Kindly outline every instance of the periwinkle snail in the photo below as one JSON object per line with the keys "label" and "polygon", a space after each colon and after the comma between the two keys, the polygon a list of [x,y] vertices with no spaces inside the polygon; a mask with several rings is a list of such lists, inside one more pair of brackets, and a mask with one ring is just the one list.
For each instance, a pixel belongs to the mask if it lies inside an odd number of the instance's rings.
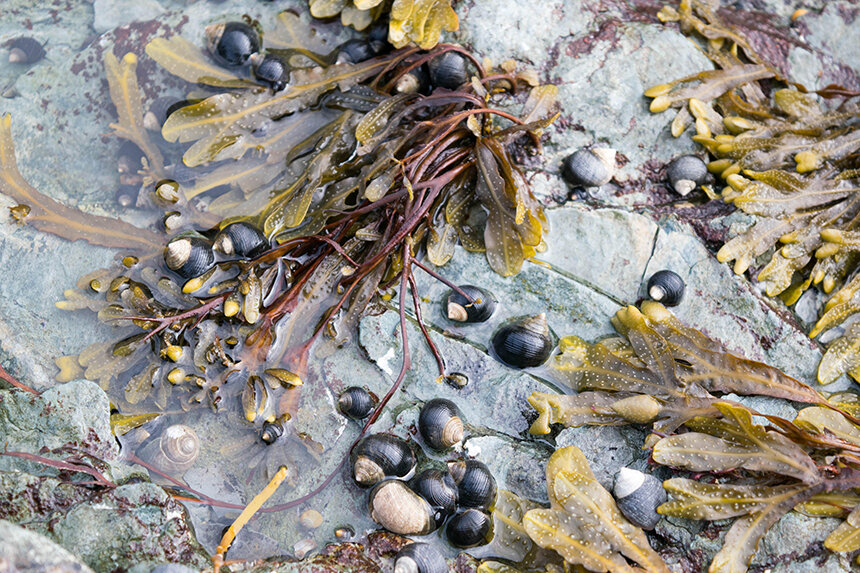
{"label": "periwinkle snail", "polygon": [[202,236],[194,232],[186,232],[171,238],[164,251],[164,259],[168,268],[184,278],[193,278],[201,275],[211,268],[215,262],[214,254],[212,250],[212,243]]}
{"label": "periwinkle snail", "polygon": [[615,150],[607,148],[594,148],[592,149],[580,149],[573,153],[563,160],[561,174],[567,183],[574,186],[597,187],[605,184],[612,178],[615,172]]}
{"label": "periwinkle snail", "polygon": [[474,508],[487,509],[492,506],[496,498],[497,488],[495,479],[487,466],[482,462],[473,459],[448,463],[449,472],[458,488],[458,505],[463,508]]}
{"label": "periwinkle snail", "polygon": [[677,193],[682,196],[686,196],[697,187],[710,181],[710,175],[708,171],[707,166],[702,159],[694,155],[685,155],[673,159],[668,165],[666,174],[670,184]]}
{"label": "periwinkle snail", "polygon": [[159,470],[174,477],[180,476],[186,471],[193,466],[199,454],[200,448],[199,438],[194,430],[188,426],[180,424],[176,424],[167,427],[157,438],[145,444],[137,454],[139,458],[147,462]]}
{"label": "periwinkle snail", "polygon": [[366,418],[375,408],[376,402],[366,389],[358,387],[348,387],[340,396],[338,400],[338,408],[341,413],[350,418],[358,420]]}
{"label": "periwinkle snail", "polygon": [[450,474],[431,467],[421,472],[412,479],[410,483],[411,489],[427,501],[436,513],[437,521],[441,521],[453,514],[456,510],[459,498],[457,486]]}
{"label": "periwinkle snail", "polygon": [[397,554],[394,561],[394,573],[447,573],[449,569],[445,560],[441,553],[434,547],[426,543],[416,542],[405,546]]}
{"label": "periwinkle snail", "polygon": [[648,296],[653,300],[661,303],[666,306],[676,306],[682,301],[685,290],[685,284],[682,278],[678,274],[668,270],[661,270],[651,276],[647,284],[647,288]]}
{"label": "periwinkle snail", "polygon": [[446,530],[446,535],[449,542],[456,547],[461,548],[467,548],[485,544],[489,541],[492,524],[492,518],[486,513],[478,509],[471,508],[454,516],[448,523]]}
{"label": "periwinkle snail", "polygon": [[356,444],[351,453],[350,462],[354,479],[361,486],[368,487],[377,483],[388,477],[394,477],[406,479],[413,473],[416,463],[415,455],[408,443],[401,439],[387,434],[373,434],[364,438]]}
{"label": "periwinkle snail", "polygon": [[543,313],[536,316],[530,317],[505,325],[496,332],[492,339],[492,346],[497,357],[504,363],[512,367],[519,368],[534,367],[543,364],[548,358],[554,346],[545,317]]}
{"label": "periwinkle snail", "polygon": [[278,56],[271,54],[264,55],[257,53],[250,56],[251,67],[252,73],[257,80],[271,88],[275,92],[281,91],[287,86],[289,79],[289,68],[285,62]]}
{"label": "periwinkle snail", "polygon": [[433,510],[426,500],[414,492],[403,481],[391,479],[380,482],[371,491],[369,499],[370,516],[374,521],[387,530],[400,535],[425,535],[435,530],[438,526]]}
{"label": "periwinkle snail", "polygon": [[205,34],[209,51],[218,62],[227,66],[237,66],[245,64],[253,54],[260,51],[260,39],[258,33],[250,26],[242,22],[229,22],[205,27]]}
{"label": "periwinkle snail", "polygon": [[458,287],[463,293],[453,290],[445,297],[445,306],[448,318],[453,321],[471,323],[484,322],[491,317],[496,307],[496,300],[491,293],[481,288],[471,285],[463,285]]}
{"label": "periwinkle snail", "polygon": [[345,42],[338,47],[338,53],[336,63],[359,63],[372,58],[378,55],[384,50],[385,46],[384,42],[368,39],[353,39]]}
{"label": "periwinkle snail", "polygon": [[32,64],[42,59],[45,55],[44,45],[34,38],[28,37],[19,37],[8,41],[5,45],[9,47],[9,51],[8,62],[15,64]]}
{"label": "periwinkle snail", "polygon": [[270,245],[266,237],[260,229],[248,222],[234,222],[221,229],[216,236],[213,245],[213,249],[228,256],[237,256],[245,258],[254,258],[269,249]]}
{"label": "periwinkle snail", "polygon": [[660,480],[649,474],[625,467],[621,469],[615,481],[613,492],[618,506],[621,511],[628,520],[635,525],[644,529],[653,529],[659,521],[660,517],[656,510],[659,505],[666,502],[667,494]]}
{"label": "periwinkle snail", "polygon": [[423,439],[432,449],[443,450],[461,442],[464,436],[464,429],[459,410],[455,404],[447,399],[436,398],[430,400],[423,406],[419,415],[418,427]]}
{"label": "periwinkle snail", "polygon": [[454,90],[469,81],[469,76],[466,66],[466,58],[459,53],[452,51],[448,51],[432,59],[428,63],[430,82],[433,87],[442,87],[450,90]]}

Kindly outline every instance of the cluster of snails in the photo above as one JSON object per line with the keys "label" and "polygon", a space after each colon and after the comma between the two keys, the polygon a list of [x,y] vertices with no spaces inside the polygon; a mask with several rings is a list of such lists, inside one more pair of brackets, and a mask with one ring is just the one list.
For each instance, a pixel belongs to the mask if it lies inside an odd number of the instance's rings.
{"label": "cluster of snails", "polygon": [[[505,324],[494,333],[491,343],[494,355],[503,363],[514,368],[536,367],[546,362],[555,346],[544,313],[534,316],[521,318]],[[477,323],[489,320],[493,314],[498,303],[493,295],[484,289],[470,285],[463,285],[447,294],[443,303],[449,320],[465,323]]]}
{"label": "cluster of snails", "polygon": [[289,79],[289,68],[286,62],[277,55],[269,53],[261,53],[261,36],[255,28],[244,22],[226,22],[205,27],[205,34],[208,50],[216,61],[220,64],[227,67],[238,67],[249,63],[251,67],[251,72],[256,79],[276,92],[285,89]]}
{"label": "cluster of snails", "polygon": [[[495,501],[497,490],[495,480],[485,464],[473,459],[448,463],[447,470],[426,468],[416,474],[416,456],[409,442],[394,436],[380,433],[368,436],[358,442],[351,452],[350,463],[353,478],[358,485],[372,488],[369,495],[369,509],[371,518],[384,528],[400,535],[427,535],[447,524],[445,531],[447,539],[452,545],[462,548],[471,547],[488,542],[491,533],[492,519],[488,512]],[[435,450],[444,450],[462,442],[465,433],[459,410],[452,401],[437,398],[427,402],[419,414],[418,428],[425,444]]]}

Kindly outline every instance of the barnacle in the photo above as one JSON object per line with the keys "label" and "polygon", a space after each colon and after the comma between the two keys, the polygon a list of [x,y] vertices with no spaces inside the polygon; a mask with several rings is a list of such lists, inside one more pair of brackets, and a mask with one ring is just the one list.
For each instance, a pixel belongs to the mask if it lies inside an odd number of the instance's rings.
{"label": "barnacle", "polygon": [[[644,95],[652,97],[651,112],[659,113],[671,107],[679,110],[671,125],[676,138],[694,121],[697,134],[692,137],[715,157],[708,168],[729,183],[722,191],[722,200],[757,218],[753,226],[724,244],[716,255],[721,262],[734,261],[734,272],[741,274],[770,252],[769,261],[756,276],[770,296],[780,296],[788,304],[794,304],[810,285],[820,285],[824,293],[833,293],[823,315],[809,334],[814,337],[841,324],[860,312],[860,300],[856,300],[858,261],[854,224],[860,215],[855,157],[860,149],[860,108],[847,98],[839,107],[823,109],[817,96],[790,84],[768,96],[761,80],[782,79],[779,71],[758,55],[737,26],[727,23],[728,10],[717,14],[706,2],[683,0],[678,10],[666,6],[660,13],[663,20],[681,21],[682,30],[705,41],[707,54],[719,68],[648,89]],[[860,330],[849,324],[844,334],[832,342],[819,367],[818,381],[827,385],[846,372],[860,381]],[[818,91],[823,98],[851,94],[834,87]]]}

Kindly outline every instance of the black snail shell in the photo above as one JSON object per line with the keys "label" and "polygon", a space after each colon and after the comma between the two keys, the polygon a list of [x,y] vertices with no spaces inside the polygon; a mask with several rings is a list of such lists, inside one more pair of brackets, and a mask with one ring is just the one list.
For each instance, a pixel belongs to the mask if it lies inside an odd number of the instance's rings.
{"label": "black snail shell", "polygon": [[252,73],[257,80],[267,85],[275,92],[283,90],[287,86],[289,79],[289,68],[282,58],[273,54],[267,54],[264,56],[260,54],[253,54],[250,58]]}
{"label": "black snail shell", "polygon": [[11,63],[24,64],[32,64],[40,60],[45,56],[45,52],[43,44],[31,37],[20,37],[11,40],[5,44],[9,47],[9,53],[8,60]]}
{"label": "black snail shell", "polygon": [[497,488],[495,479],[487,466],[478,460],[471,459],[466,461],[452,462],[448,464],[449,472],[458,488],[459,506],[463,508],[475,508],[488,509],[494,502],[496,498]]}
{"label": "black snail shell", "polygon": [[188,426],[180,424],[175,424],[164,429],[160,436],[144,445],[137,453],[139,457],[161,471],[175,477],[180,476],[194,464],[199,454],[200,448],[199,438],[194,430]]}
{"label": "black snail shell", "polygon": [[260,437],[265,444],[270,445],[274,443],[285,433],[287,422],[289,420],[277,420],[270,422],[265,422],[262,427]]}
{"label": "black snail shell", "polygon": [[492,339],[492,346],[497,357],[504,363],[512,367],[521,368],[539,366],[547,360],[554,346],[546,320],[544,313],[505,325],[496,332]]}
{"label": "black snail shell", "polygon": [[385,43],[371,39],[353,39],[345,42],[338,47],[337,63],[359,63],[372,58],[382,53],[385,48]]}
{"label": "black snail shell", "polygon": [[485,544],[489,541],[492,524],[492,518],[486,513],[477,509],[471,508],[454,516],[448,523],[446,530],[446,535],[450,543],[456,547],[461,548],[467,548]]}
{"label": "black snail shell", "polygon": [[270,243],[262,231],[252,224],[245,222],[234,222],[221,229],[214,239],[213,249],[228,256],[234,256],[253,258],[261,254],[270,248]]}
{"label": "black snail shell", "polygon": [[375,408],[376,402],[366,389],[358,387],[348,387],[340,396],[338,400],[338,409],[346,416],[353,419],[360,420],[366,418]]}
{"label": "black snail shell", "polygon": [[456,511],[459,497],[457,486],[450,474],[439,470],[430,468],[421,472],[412,479],[410,483],[411,489],[427,501],[434,510],[437,522],[441,522]]}
{"label": "black snail shell", "polygon": [[394,573],[447,573],[448,569],[447,562],[439,550],[429,544],[420,542],[417,542],[404,546],[397,554],[394,561]]}
{"label": "black snail shell", "polygon": [[260,39],[258,33],[250,26],[241,22],[229,22],[205,27],[205,33],[208,49],[218,62],[228,66],[237,66],[245,64],[252,54],[259,52],[260,48]]}
{"label": "black snail shell", "polygon": [[450,51],[434,58],[428,62],[429,75],[432,86],[437,87],[442,87],[453,91],[470,80],[466,65],[466,58],[460,53]]}
{"label": "black snail shell", "polygon": [[647,285],[648,296],[653,300],[661,303],[666,306],[675,306],[679,304],[683,298],[685,290],[685,284],[682,278],[677,274],[669,270],[660,270],[649,278]]}
{"label": "black snail shell", "polygon": [[710,176],[705,162],[700,158],[694,155],[686,155],[673,159],[668,165],[666,174],[670,184],[675,191],[682,196],[686,196],[698,186],[709,182]]}
{"label": "black snail shell", "polygon": [[438,526],[433,511],[428,502],[411,490],[402,480],[385,480],[375,486],[371,491],[369,499],[370,516],[374,521],[387,530],[400,535],[425,535],[435,530]]}
{"label": "black snail shell", "polygon": [[388,477],[394,477],[406,479],[413,473],[416,463],[415,456],[409,444],[403,440],[394,436],[386,434],[372,434],[359,441],[351,452],[350,462],[354,479],[361,486],[368,487],[377,483]]}
{"label": "black snail shell", "polygon": [[575,186],[596,187],[603,185],[611,179],[615,171],[615,151],[607,148],[595,148],[591,149],[582,149],[578,150],[563,160],[562,167],[562,176],[568,184]]}
{"label": "black snail shell", "polygon": [[613,492],[618,506],[621,511],[628,520],[635,525],[644,529],[653,529],[659,521],[660,517],[656,510],[659,505],[666,502],[667,494],[660,480],[649,474],[625,467],[621,469],[615,481]]}
{"label": "black snail shell", "polygon": [[472,285],[463,285],[458,288],[469,297],[468,298],[459,292],[452,290],[446,297],[446,303],[447,317],[453,321],[471,323],[484,322],[491,317],[496,307],[496,299],[488,291]]}
{"label": "black snail shell", "polygon": [[212,249],[212,243],[197,233],[190,232],[181,234],[174,237],[169,241],[164,251],[164,260],[169,269],[175,272],[182,277],[188,279],[200,276],[215,265],[215,258]]}
{"label": "black snail shell", "polygon": [[421,410],[418,422],[418,427],[422,437],[429,446],[437,450],[442,450],[461,442],[464,435],[463,422],[458,408],[451,400],[436,398],[427,402]]}

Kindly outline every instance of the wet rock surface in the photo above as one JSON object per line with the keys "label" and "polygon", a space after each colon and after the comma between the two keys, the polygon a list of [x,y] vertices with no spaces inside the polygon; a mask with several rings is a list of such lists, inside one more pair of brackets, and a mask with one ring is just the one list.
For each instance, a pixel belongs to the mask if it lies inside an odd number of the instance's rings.
{"label": "wet rock surface", "polygon": [[[466,327],[447,320],[441,301],[448,288],[417,272],[424,317],[450,371],[463,373],[470,382],[461,390],[439,382],[435,363],[414,323],[408,323],[413,369],[374,429],[411,437],[421,403],[437,396],[454,400],[463,411],[467,427],[466,452],[488,463],[502,486],[544,503],[543,468],[554,444],[580,446],[606,488],[622,465],[648,469],[640,430],[612,428],[567,429],[551,441],[533,441],[526,434],[532,415],[525,399],[532,391],[564,391],[546,368],[514,371],[492,359],[488,346],[493,332],[508,319],[545,312],[554,336],[574,334],[590,341],[612,333],[609,319],[619,307],[641,299],[648,276],[665,267],[679,273],[687,284],[687,295],[675,315],[745,357],[768,362],[805,381],[812,381],[822,349],[802,331],[818,310],[813,300],[800,319],[713,257],[714,243],[750,224],[743,217],[705,205],[680,209],[660,178],[664,164],[675,155],[698,151],[688,136],[672,139],[666,116],[649,114],[644,88],[712,67],[709,61],[674,27],[656,23],[657,2],[464,0],[456,4],[462,28],[454,37],[495,62],[514,57],[534,67],[542,79],[558,83],[563,115],[549,130],[541,164],[528,173],[537,192],[551,208],[549,247],[515,277],[504,279],[492,273],[483,256],[459,250],[442,272],[455,283],[480,285],[500,297],[499,310],[488,323]],[[137,51],[147,101],[164,93],[178,96],[185,91],[143,56],[143,45],[153,36],[176,32],[201,45],[204,25],[246,13],[265,21],[290,5],[307,18],[304,3],[186,2],[68,2],[60,11],[39,3],[6,1],[0,43],[27,30],[46,44],[47,58],[32,67],[15,66],[0,56],[0,87],[20,95],[3,100],[2,111],[11,113],[19,167],[26,179],[46,194],[93,213],[115,215],[117,138],[103,136],[114,117],[103,87],[102,53]],[[209,519],[210,508],[194,507],[197,542],[183,507],[152,483],[126,483],[110,490],[70,483],[90,479],[23,459],[0,455],[0,489],[11,496],[0,502],[0,517],[27,528],[0,523],[22,539],[20,546],[44,549],[45,557],[81,570],[149,572],[174,561],[199,570],[235,512]],[[53,385],[54,359],[115,335],[88,313],[61,313],[53,305],[83,272],[111,264],[114,252],[37,233],[0,216],[0,268],[16,270],[0,277],[0,365],[39,390]],[[374,527],[366,514],[365,497],[342,471],[328,489],[304,506],[261,518],[240,536],[230,556],[247,557],[260,552],[290,553],[297,542],[310,538],[318,548],[307,563],[247,563],[234,571],[378,571],[405,541],[387,535],[326,548],[335,527],[348,522],[359,532]],[[391,303],[383,314],[363,318],[355,341],[312,364],[314,404],[323,404],[324,414],[312,408],[301,409],[295,423],[327,449],[323,461],[284,495],[289,500],[310,491],[345,455],[360,426],[333,413],[338,391],[357,383],[382,396],[400,368],[402,346],[396,309]],[[93,383],[78,381],[53,387],[37,398],[19,391],[0,391],[0,430],[9,451],[37,452],[74,445],[106,461],[104,474],[117,482],[140,475],[121,462],[110,430],[108,397]],[[804,43],[784,49],[784,68],[812,90],[834,82],[857,88],[857,9],[852,2],[799,2],[754,0],[736,3],[741,9],[771,12],[775,25],[794,28]],[[820,543],[838,522],[789,513],[762,540],[753,566],[774,571],[850,571],[850,560],[826,552]],[[663,518],[652,538],[676,571],[701,570],[719,547],[728,526]],[[571,191],[560,178],[561,159],[582,146],[610,146],[619,152],[617,177],[601,189]],[[245,503],[265,481],[258,475],[250,486],[227,470],[195,469],[186,477],[202,479],[204,492],[232,503]],[[200,420],[205,456],[218,456],[225,421]],[[296,529],[297,516],[310,506],[324,514],[324,524],[313,533]],[[757,398],[755,409],[787,415],[785,403]],[[348,35],[336,23],[322,26],[332,46]],[[122,212],[139,226],[153,222],[152,213]],[[6,534],[0,534],[0,561],[14,558]],[[40,533],[62,546],[80,561],[37,541]],[[464,572],[475,566],[462,556],[451,564]],[[789,18],[797,7],[811,10],[791,25]],[[437,463],[462,454],[450,452],[428,456]],[[844,379],[827,388],[830,392],[850,385]],[[0,195],[2,212],[15,203]],[[44,456],[62,460],[67,451]]]}

